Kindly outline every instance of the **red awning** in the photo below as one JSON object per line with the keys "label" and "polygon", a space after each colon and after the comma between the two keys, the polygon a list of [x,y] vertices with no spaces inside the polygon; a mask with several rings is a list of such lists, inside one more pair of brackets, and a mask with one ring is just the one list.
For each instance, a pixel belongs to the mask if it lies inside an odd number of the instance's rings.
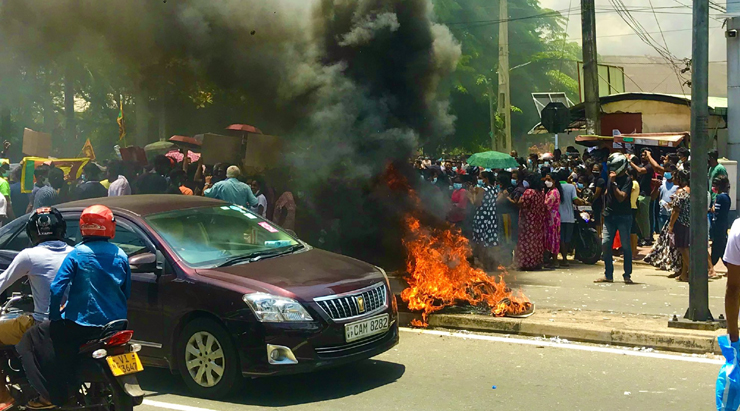
{"label": "red awning", "polygon": [[616,143],[626,143],[645,146],[668,147],[678,147],[682,140],[690,135],[687,133],[645,133],[641,134],[626,134],[615,136],[613,141]]}
{"label": "red awning", "polygon": [[246,132],[258,134],[264,134],[257,127],[245,124],[232,124],[225,129],[229,130],[244,131]]}

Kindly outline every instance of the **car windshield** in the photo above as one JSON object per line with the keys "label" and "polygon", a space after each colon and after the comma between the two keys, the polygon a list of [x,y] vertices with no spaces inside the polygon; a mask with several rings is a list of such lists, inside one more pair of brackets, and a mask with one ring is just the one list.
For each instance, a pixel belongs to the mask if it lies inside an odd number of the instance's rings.
{"label": "car windshield", "polygon": [[225,206],[180,210],[156,214],[146,217],[147,221],[156,232],[160,234],[179,257],[192,267],[215,267],[242,257],[248,259],[249,257],[290,250],[301,243],[279,228],[242,207],[232,205]]}

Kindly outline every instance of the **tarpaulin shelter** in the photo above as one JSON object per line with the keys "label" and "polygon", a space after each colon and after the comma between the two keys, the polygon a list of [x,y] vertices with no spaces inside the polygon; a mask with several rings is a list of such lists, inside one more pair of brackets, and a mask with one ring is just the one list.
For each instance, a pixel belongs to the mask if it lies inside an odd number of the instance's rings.
{"label": "tarpaulin shelter", "polygon": [[670,148],[674,149],[680,146],[684,141],[688,142],[690,133],[684,132],[678,133],[647,133],[623,134],[612,136],[580,135],[575,138],[575,142],[580,145],[588,147],[608,147],[613,150],[628,149],[635,146],[658,147]]}

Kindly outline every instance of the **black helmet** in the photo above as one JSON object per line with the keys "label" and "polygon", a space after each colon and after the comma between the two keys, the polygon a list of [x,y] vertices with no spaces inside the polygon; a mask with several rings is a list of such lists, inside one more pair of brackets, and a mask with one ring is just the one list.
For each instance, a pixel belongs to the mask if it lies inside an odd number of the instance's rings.
{"label": "black helmet", "polygon": [[61,213],[56,208],[50,207],[44,207],[35,210],[31,215],[26,225],[26,232],[33,245],[35,246],[44,241],[57,240],[63,241],[66,235],[66,223]]}
{"label": "black helmet", "polygon": [[615,172],[618,176],[626,169],[627,163],[627,159],[625,155],[619,152],[615,152],[610,155],[607,162],[608,172]]}

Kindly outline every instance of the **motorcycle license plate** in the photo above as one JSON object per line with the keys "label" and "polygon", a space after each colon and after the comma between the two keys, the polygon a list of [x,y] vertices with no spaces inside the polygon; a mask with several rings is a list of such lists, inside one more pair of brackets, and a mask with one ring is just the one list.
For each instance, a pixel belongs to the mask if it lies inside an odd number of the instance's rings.
{"label": "motorcycle license plate", "polygon": [[144,368],[137,354],[138,353],[127,353],[125,354],[106,357],[106,360],[113,375],[117,377],[118,376],[131,374],[142,371]]}

